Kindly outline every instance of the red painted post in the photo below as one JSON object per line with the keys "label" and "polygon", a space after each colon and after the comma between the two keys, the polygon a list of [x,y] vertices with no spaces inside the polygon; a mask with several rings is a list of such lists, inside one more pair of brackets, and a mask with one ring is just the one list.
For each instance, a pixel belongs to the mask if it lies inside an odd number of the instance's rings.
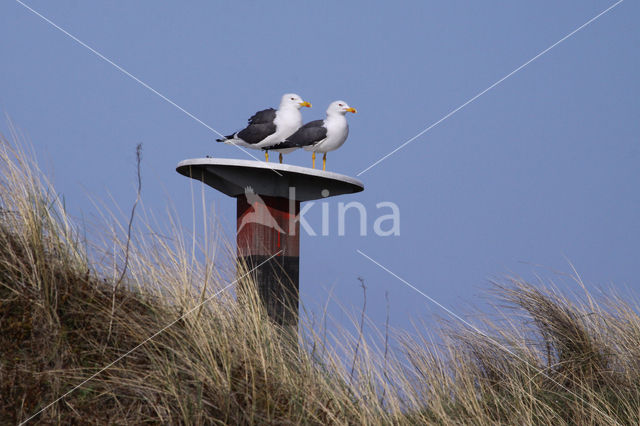
{"label": "red painted post", "polygon": [[[279,325],[291,327],[298,327],[299,279],[300,225],[297,219],[300,209],[300,202],[279,197],[259,196],[252,193],[237,196],[237,255],[239,260],[244,261],[249,269],[262,265],[252,272],[261,299],[270,318]],[[277,253],[278,254],[266,263],[261,264]]]}

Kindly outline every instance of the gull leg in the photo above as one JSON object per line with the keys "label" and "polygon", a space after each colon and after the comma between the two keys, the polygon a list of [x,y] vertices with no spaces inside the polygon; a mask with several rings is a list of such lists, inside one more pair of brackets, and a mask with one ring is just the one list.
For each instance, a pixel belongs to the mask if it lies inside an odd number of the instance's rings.
{"label": "gull leg", "polygon": [[323,158],[323,171],[325,171],[326,167],[326,161],[327,153],[324,153]]}
{"label": "gull leg", "polygon": [[281,153],[279,153],[279,163],[282,164],[283,162],[283,154]]}
{"label": "gull leg", "polygon": [[314,150],[312,153],[312,168],[316,169],[315,168],[315,161],[316,157],[315,152]]}
{"label": "gull leg", "polygon": [[269,162],[268,150],[265,150],[265,158],[266,162]]}

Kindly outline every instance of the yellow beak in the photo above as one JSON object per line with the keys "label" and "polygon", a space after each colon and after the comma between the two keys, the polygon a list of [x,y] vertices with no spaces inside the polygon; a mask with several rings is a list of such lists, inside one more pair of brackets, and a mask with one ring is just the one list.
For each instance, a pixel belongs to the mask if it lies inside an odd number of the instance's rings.
{"label": "yellow beak", "polygon": [[357,110],[355,108],[349,107],[351,108],[347,108],[346,111],[354,113],[357,113]]}
{"label": "yellow beak", "polygon": [[308,102],[304,101],[298,104],[303,107],[309,107],[309,108],[313,106]]}

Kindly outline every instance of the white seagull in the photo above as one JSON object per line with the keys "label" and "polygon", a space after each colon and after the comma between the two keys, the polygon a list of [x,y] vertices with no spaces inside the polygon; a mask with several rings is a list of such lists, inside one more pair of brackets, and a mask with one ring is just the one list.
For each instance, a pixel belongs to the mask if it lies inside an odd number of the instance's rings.
{"label": "white seagull", "polygon": [[323,170],[326,170],[326,160],[327,152],[335,150],[342,146],[347,138],[349,130],[348,124],[345,115],[347,112],[356,113],[356,109],[351,107],[344,101],[339,100],[331,103],[326,112],[327,117],[323,120],[316,120],[308,123],[301,127],[284,141],[269,148],[276,150],[291,150],[302,147],[306,150],[313,152],[312,157],[312,167],[315,168],[315,153],[318,152],[324,153],[323,158]]}
{"label": "white seagull", "polygon": [[[310,103],[302,100],[299,95],[290,93],[282,96],[280,104],[277,110],[271,108],[256,112],[253,116],[248,119],[248,126],[244,129],[227,136],[216,141],[247,147],[254,149],[265,149],[265,158],[268,163],[268,151],[270,147],[283,141],[297,130],[302,124],[301,107],[311,107]],[[282,162],[282,153],[280,153],[280,162]]]}

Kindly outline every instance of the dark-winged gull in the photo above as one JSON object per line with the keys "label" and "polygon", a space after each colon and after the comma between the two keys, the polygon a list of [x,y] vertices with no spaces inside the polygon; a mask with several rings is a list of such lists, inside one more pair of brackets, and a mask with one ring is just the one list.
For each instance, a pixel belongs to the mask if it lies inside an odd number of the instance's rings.
{"label": "dark-winged gull", "polygon": [[300,107],[311,107],[311,104],[305,101],[297,94],[284,94],[277,110],[271,108],[260,111],[254,114],[248,121],[248,126],[242,130],[216,140],[219,142],[223,142],[255,149],[265,149],[265,160],[268,161],[268,150],[271,146],[281,142],[294,133],[302,124],[302,117],[300,111]]}
{"label": "dark-winged gull", "polygon": [[344,144],[347,138],[349,130],[348,124],[345,115],[348,112],[357,113],[356,109],[349,106],[346,102],[338,100],[331,103],[326,112],[327,117],[323,120],[317,120],[309,122],[300,128],[283,142],[272,146],[268,149],[279,150],[292,150],[298,148],[302,148],[313,152],[312,157],[312,167],[315,168],[315,152],[323,152],[323,170],[326,170],[326,160],[327,152],[337,149]]}

